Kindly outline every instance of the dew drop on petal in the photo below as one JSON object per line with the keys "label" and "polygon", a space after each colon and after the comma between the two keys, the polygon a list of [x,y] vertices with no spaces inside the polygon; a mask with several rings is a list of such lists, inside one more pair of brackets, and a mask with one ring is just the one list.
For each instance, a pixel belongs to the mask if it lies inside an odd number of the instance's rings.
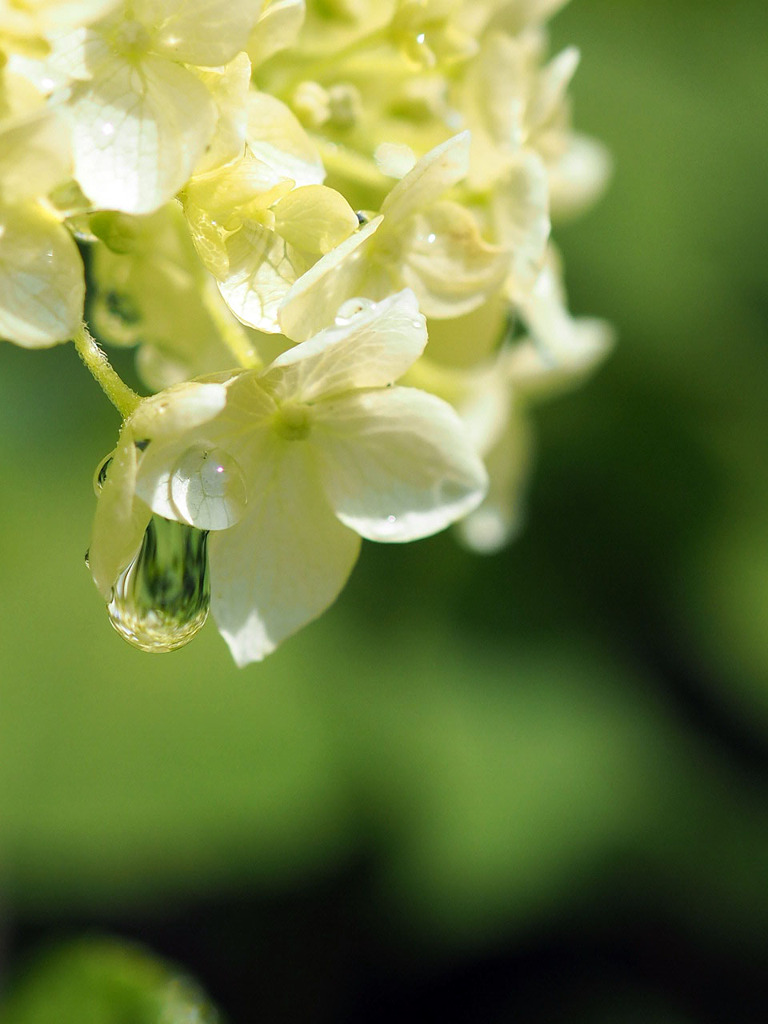
{"label": "dew drop on petal", "polygon": [[183,521],[204,530],[223,530],[233,525],[242,517],[247,501],[247,495],[245,479],[238,463],[231,455],[219,448],[201,445],[190,448],[182,455],[172,472],[169,483],[169,497],[172,508]]}
{"label": "dew drop on petal", "polygon": [[114,456],[114,452],[111,452],[101,460],[95,471],[93,479],[93,486],[95,494],[99,495],[106,481],[108,470]]}
{"label": "dew drop on petal", "polygon": [[360,314],[369,310],[376,305],[372,300],[364,298],[354,298],[346,301],[339,307],[335,319],[335,326],[345,326],[351,323]]}
{"label": "dew drop on petal", "polygon": [[107,610],[112,627],[131,645],[149,653],[165,653],[182,647],[198,633],[206,621],[210,602],[210,590],[207,559],[207,532],[153,515],[147,528],[139,553],[117,579]]}

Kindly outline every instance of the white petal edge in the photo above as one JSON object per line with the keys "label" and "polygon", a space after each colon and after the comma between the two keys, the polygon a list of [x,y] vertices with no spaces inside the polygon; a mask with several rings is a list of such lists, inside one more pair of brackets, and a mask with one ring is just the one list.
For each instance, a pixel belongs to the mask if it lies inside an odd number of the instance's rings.
{"label": "white petal edge", "polygon": [[487,474],[458,414],[447,403],[434,396],[412,388],[396,387],[355,393],[317,405],[312,439],[322,466],[322,478],[330,502],[340,520],[365,538],[383,542],[407,542],[435,534],[476,508],[486,492]]}
{"label": "white petal edge", "polygon": [[345,584],[359,554],[360,538],[337,520],[324,497],[308,445],[276,439],[270,457],[263,459],[247,516],[239,524],[210,538],[209,550],[213,616],[239,667],[264,659],[280,642],[319,616],[335,600]]}

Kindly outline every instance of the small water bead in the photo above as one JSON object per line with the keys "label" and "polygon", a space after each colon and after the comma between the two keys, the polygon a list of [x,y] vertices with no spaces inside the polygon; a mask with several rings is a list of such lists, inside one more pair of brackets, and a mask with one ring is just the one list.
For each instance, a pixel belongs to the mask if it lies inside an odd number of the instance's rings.
{"label": "small water bead", "polygon": [[204,530],[223,530],[235,524],[243,515],[247,502],[247,492],[244,476],[236,460],[226,452],[216,447],[196,446],[188,450],[179,460],[174,469],[169,481],[169,499],[172,508],[183,521]]}
{"label": "small water bead", "polygon": [[345,301],[338,309],[335,319],[335,326],[345,326],[353,322],[354,319],[362,313],[372,309],[376,304],[372,300],[365,298],[354,298]]}
{"label": "small water bead", "polygon": [[207,560],[207,533],[154,515],[148,526],[138,555],[118,577],[107,610],[112,627],[131,645],[148,653],[165,653],[182,647],[198,633],[206,621],[210,602],[210,589]]}
{"label": "small water bead", "polygon": [[96,469],[93,478],[93,486],[95,494],[99,495],[106,481],[108,470],[114,456],[114,452],[111,452],[101,460]]}

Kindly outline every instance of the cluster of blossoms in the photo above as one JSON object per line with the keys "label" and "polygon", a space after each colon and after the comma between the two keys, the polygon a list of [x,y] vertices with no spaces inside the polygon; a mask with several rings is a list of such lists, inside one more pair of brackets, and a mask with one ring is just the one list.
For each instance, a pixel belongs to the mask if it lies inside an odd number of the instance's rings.
{"label": "cluster of blossoms", "polygon": [[[98,502],[88,564],[117,629],[143,650],[169,650],[189,640],[211,611],[238,664],[259,660],[334,601],[356,561],[362,537],[390,543],[420,539],[455,523],[465,544],[485,553],[503,547],[519,526],[531,451],[530,408],[540,399],[579,380],[599,362],[611,343],[606,324],[569,315],[550,221],[582,210],[601,192],[609,167],[601,145],[573,132],[567,90],[579,59],[573,48],[548,58],[545,22],[566,0],[0,0],[0,338],[34,349],[70,340],[125,419],[117,445],[96,474]],[[152,395],[142,400],[119,380],[85,323],[103,345],[136,346],[137,371]]]}

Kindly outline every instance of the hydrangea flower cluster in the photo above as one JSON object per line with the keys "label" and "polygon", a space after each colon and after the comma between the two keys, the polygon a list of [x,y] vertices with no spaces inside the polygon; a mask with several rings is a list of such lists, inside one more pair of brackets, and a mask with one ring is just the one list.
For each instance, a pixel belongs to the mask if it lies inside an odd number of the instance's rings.
{"label": "hydrangea flower cluster", "polygon": [[[503,547],[519,528],[532,448],[531,408],[539,399],[579,381],[602,359],[612,342],[608,325],[569,314],[550,221],[582,211],[599,195],[609,172],[603,146],[573,131],[567,90],[579,60],[574,48],[549,58],[545,23],[566,0],[51,0],[0,0],[0,338],[32,349],[70,341],[125,420],[116,447],[96,473],[97,508],[88,563],[116,628],[137,647],[161,652],[185,644],[204,623],[209,607],[238,664],[257,661],[334,602],[357,559],[361,537],[382,542],[414,541],[455,524],[468,547],[488,553]],[[138,374],[152,395],[141,399],[119,379],[93,335],[104,345],[135,346]]]}

